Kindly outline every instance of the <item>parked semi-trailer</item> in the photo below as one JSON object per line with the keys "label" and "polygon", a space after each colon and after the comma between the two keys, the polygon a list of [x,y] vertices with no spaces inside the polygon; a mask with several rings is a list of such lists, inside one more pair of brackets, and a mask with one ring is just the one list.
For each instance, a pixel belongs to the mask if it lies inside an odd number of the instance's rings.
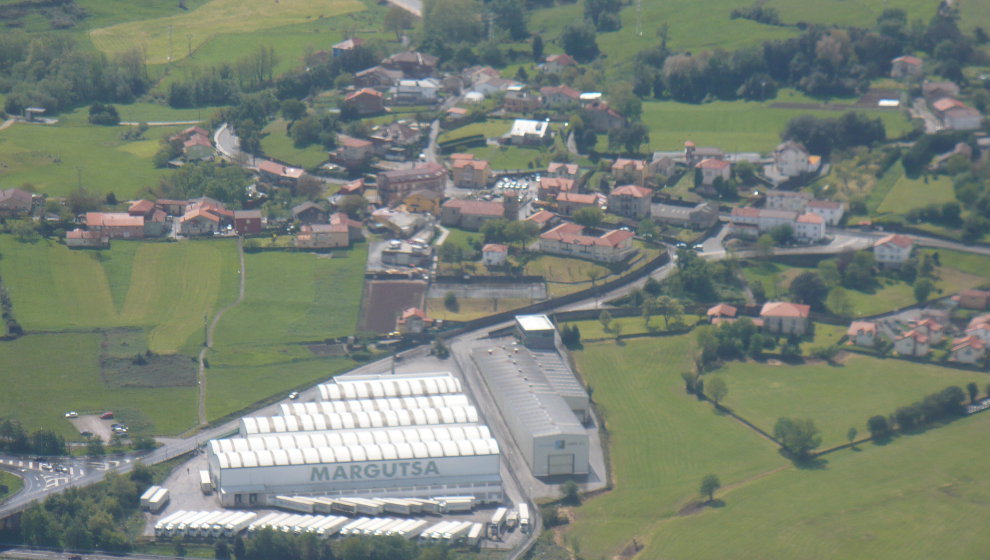
{"label": "parked semi-trailer", "polygon": [[183,516],[188,512],[185,510],[180,510],[168,515],[157,522],[155,526],[155,537],[160,538],[166,536],[166,527],[174,520]]}
{"label": "parked semi-trailer", "polygon": [[466,536],[464,541],[467,546],[474,547],[478,545],[482,538],[485,527],[482,523],[473,523]]}
{"label": "parked semi-trailer", "polygon": [[157,514],[168,504],[170,497],[170,493],[168,489],[159,487],[158,488],[154,495],[148,500],[146,509],[152,513]]}
{"label": "parked semi-trailer", "polygon": [[504,528],[508,512],[508,508],[503,507],[499,507],[494,512],[491,519],[488,523],[487,532],[490,538],[499,538],[501,535]]}
{"label": "parked semi-trailer", "polygon": [[525,533],[529,533],[530,529],[530,518],[529,513],[528,504],[524,503],[520,503],[518,506],[518,511],[519,525],[521,530]]}
{"label": "parked semi-trailer", "polygon": [[211,494],[213,489],[210,474],[208,470],[200,470],[199,473],[200,482],[200,486],[201,492],[205,495]]}
{"label": "parked semi-trailer", "polygon": [[415,520],[415,523],[409,526],[402,528],[403,529],[396,534],[410,540],[419,536],[429,523],[427,520]]}
{"label": "parked semi-trailer", "polygon": [[140,500],[140,505],[142,509],[148,509],[148,506],[151,499],[161,488],[160,486],[152,485],[141,495]]}

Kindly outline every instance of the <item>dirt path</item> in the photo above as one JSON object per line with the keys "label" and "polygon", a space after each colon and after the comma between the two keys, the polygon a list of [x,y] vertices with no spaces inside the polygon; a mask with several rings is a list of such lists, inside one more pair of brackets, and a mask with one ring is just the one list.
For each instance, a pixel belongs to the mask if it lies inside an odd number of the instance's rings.
{"label": "dirt path", "polygon": [[0,130],[3,130],[11,126],[15,121],[14,119],[8,119],[1,123],[0,124]]}
{"label": "dirt path", "polygon": [[239,292],[236,300],[218,311],[209,325],[206,334],[206,342],[199,355],[198,387],[199,385],[198,410],[199,424],[204,427],[207,423],[206,408],[206,386],[205,363],[206,356],[213,343],[213,335],[216,327],[223,314],[238,305],[244,299],[246,278],[243,245],[243,238],[239,236],[238,241],[239,264]]}

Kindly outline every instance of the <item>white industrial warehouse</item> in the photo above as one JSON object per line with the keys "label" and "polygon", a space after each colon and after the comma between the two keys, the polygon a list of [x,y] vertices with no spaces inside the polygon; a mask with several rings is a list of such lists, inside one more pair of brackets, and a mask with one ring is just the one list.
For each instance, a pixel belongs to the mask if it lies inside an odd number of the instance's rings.
{"label": "white industrial warehouse", "polygon": [[[554,338],[546,335],[547,325],[553,326],[546,316],[526,316],[517,320],[517,335],[521,340],[530,342],[535,347],[528,347],[510,338],[497,339],[472,350],[472,357],[490,390],[515,441],[535,476],[584,475],[589,473],[590,439],[583,424],[589,416],[589,395],[560,354],[547,348],[547,341]],[[533,332],[540,334],[534,338]]]}
{"label": "white industrial warehouse", "polygon": [[324,402],[282,405],[283,416],[242,418],[240,437],[210,441],[208,459],[210,478],[224,506],[274,505],[278,496],[363,496],[379,498],[411,498],[445,496],[472,496],[480,502],[501,502],[503,496],[498,445],[487,427],[478,423],[478,412],[460,392],[460,382],[449,373],[344,377],[319,387]]}

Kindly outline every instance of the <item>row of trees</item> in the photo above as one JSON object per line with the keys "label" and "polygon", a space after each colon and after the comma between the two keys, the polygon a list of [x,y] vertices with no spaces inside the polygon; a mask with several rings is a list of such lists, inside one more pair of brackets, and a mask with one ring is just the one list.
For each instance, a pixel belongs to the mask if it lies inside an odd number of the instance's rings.
{"label": "row of trees", "polygon": [[[957,386],[950,386],[938,392],[927,395],[921,400],[910,405],[901,407],[888,416],[876,415],[870,418],[867,423],[867,427],[874,441],[882,441],[892,436],[896,430],[903,432],[909,432],[939,422],[957,418],[965,414],[965,404],[967,393]],[[979,387],[974,383],[970,383],[967,387],[970,401],[975,402]],[[990,393],[990,385],[986,388]]]}
{"label": "row of trees", "polygon": [[869,146],[882,142],[887,138],[884,124],[880,118],[871,119],[863,114],[854,112],[848,112],[835,119],[818,118],[810,115],[803,115],[796,117],[789,122],[782,133],[782,139],[801,142],[811,153],[828,157],[833,150],[843,150],[858,146]]}
{"label": "row of trees", "polygon": [[38,429],[29,433],[17,419],[5,419],[0,424],[0,451],[17,454],[58,455],[66,455],[66,448],[64,437],[49,429]]}
{"label": "row of trees", "polygon": [[312,534],[295,535],[265,529],[255,533],[248,541],[238,537],[230,544],[225,541],[219,541],[215,547],[215,557],[220,560],[227,560],[234,558],[241,560],[342,560],[446,560],[450,557],[447,547],[436,545],[424,545],[395,536],[361,536],[345,539],[328,540],[319,538]]}
{"label": "row of trees", "polygon": [[225,163],[201,162],[203,163],[190,163],[163,177],[154,192],[157,197],[183,200],[205,196],[238,206],[243,205],[247,200],[246,188],[250,183],[250,175],[239,166]]}

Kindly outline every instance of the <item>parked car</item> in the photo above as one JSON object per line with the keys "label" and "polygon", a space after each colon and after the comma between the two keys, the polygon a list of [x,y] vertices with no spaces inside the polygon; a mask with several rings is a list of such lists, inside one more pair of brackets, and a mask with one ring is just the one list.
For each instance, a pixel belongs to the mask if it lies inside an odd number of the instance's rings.
{"label": "parked car", "polygon": [[100,419],[107,420],[115,418],[113,412],[107,411],[100,415]]}
{"label": "parked car", "polygon": [[299,396],[299,392],[295,391],[289,393],[288,398],[294,400],[298,398]]}
{"label": "parked car", "polygon": [[65,418],[76,418],[80,415],[75,411],[70,411],[65,413]]}

